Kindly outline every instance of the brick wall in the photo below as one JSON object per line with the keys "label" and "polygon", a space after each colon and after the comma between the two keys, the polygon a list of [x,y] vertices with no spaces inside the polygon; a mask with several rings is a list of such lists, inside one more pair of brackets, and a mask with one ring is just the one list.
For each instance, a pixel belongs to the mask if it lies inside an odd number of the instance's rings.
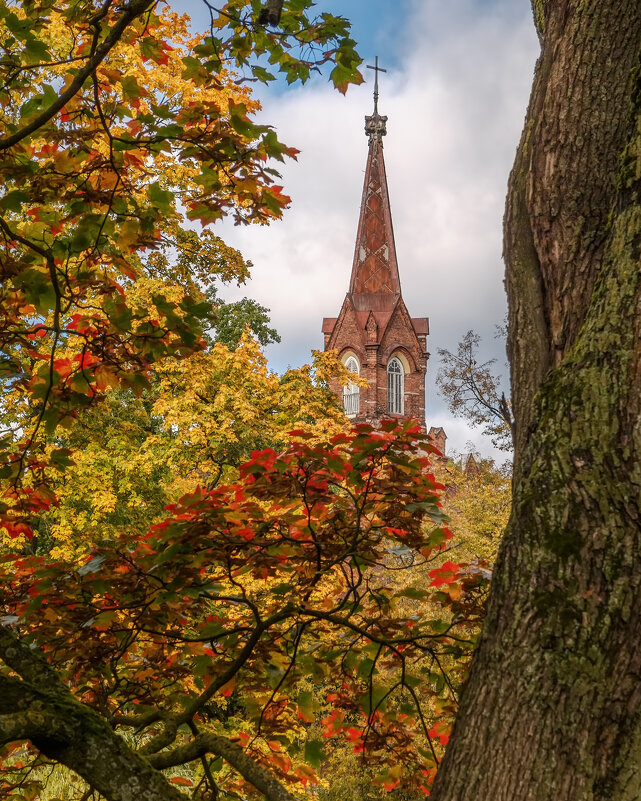
{"label": "brick wall", "polygon": [[[424,426],[425,418],[425,378],[427,357],[422,344],[416,334],[402,299],[398,301],[395,309],[384,328],[377,331],[377,341],[372,341],[363,325],[363,315],[358,316],[347,297],[333,331],[327,338],[326,347],[336,348],[344,361],[349,353],[354,353],[359,360],[361,376],[369,380],[369,387],[360,389],[360,412],[355,421],[373,422],[390,416],[388,412],[387,383],[387,365],[392,357],[398,356],[404,367],[404,414],[398,416],[417,418]],[[343,387],[334,382],[332,389],[342,403]]]}

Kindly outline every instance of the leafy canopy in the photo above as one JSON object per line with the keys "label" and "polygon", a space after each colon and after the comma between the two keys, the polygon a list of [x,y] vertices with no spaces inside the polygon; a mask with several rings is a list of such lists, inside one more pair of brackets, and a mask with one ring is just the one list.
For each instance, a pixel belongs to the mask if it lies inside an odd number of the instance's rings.
{"label": "leafy canopy", "polygon": [[[363,425],[320,446],[301,431],[286,452],[255,451],[235,484],[194,491],[169,508],[169,516],[133,542],[128,533],[94,550],[82,566],[20,558],[5,561],[2,576],[4,611],[36,662],[44,657],[62,682],[69,715],[105,719],[115,732],[137,733],[130,748],[160,770],[200,760],[184,783],[203,791],[247,792],[245,782],[258,786],[265,767],[288,788],[313,782],[324,738],[345,738],[362,758],[376,765],[377,780],[389,787],[428,789],[448,734],[461,675],[459,658],[473,647],[472,630],[485,584],[481,570],[466,571],[449,560],[430,570],[427,584],[424,566],[436,558],[452,535],[444,525],[436,485],[426,468],[426,441],[416,426],[389,421],[379,431]],[[109,788],[86,768],[79,770],[75,751],[40,742],[36,722],[16,714],[22,730],[45,756],[61,759],[109,798]],[[23,767],[6,757],[3,770],[8,784],[29,781],[37,754],[19,744]],[[323,686],[328,709],[316,738],[311,730],[321,708],[313,686]],[[62,691],[37,693],[39,707],[49,711]],[[434,615],[416,615],[416,601],[429,602]],[[19,697],[15,680],[0,674],[14,700]],[[4,657],[16,673],[28,681],[26,667]],[[245,760],[239,760],[230,742],[243,749]],[[216,763],[221,753],[234,770]],[[400,585],[396,578],[400,569],[408,575]],[[218,771],[212,788],[211,771]]]}
{"label": "leafy canopy", "polygon": [[185,360],[169,360],[157,365],[150,388],[138,397],[129,391],[110,390],[102,402],[82,411],[69,427],[46,447],[73,453],[73,463],[48,480],[58,502],[32,520],[36,536],[30,541],[22,535],[12,544],[26,553],[48,554],[53,559],[84,560],[89,549],[101,541],[125,534],[131,537],[142,536],[165,516],[164,507],[199,486],[212,488],[218,484],[238,480],[238,467],[257,449],[286,447],[292,438],[289,432],[299,426],[320,442],[350,428],[347,419],[327,385],[328,375],[344,376],[345,367],[329,353],[318,353],[313,364],[290,370],[282,377],[270,371],[257,342],[244,335],[235,351],[218,344]]}
{"label": "leafy canopy", "polygon": [[[203,347],[203,326],[211,321],[212,309],[185,263],[190,258],[206,276],[217,270],[227,279],[245,277],[248,265],[213,235],[185,230],[183,216],[207,224],[230,212],[238,223],[266,222],[278,216],[290,200],[283,194],[271,161],[295,156],[296,151],[280,143],[271,127],[253,121],[257,105],[229,71],[229,65],[250,69],[253,57],[266,56],[273,66],[292,78],[299,63],[309,70],[326,61],[335,61],[343,80],[361,80],[346,21],[329,15],[308,19],[309,2],[289,2],[284,10],[278,32],[257,24],[261,4],[234,1],[211,13],[211,36],[192,36],[185,21],[150,0],[42,3],[26,0],[20,5],[0,0],[0,170],[4,178],[0,194],[0,262],[2,270],[1,371],[5,390],[31,399],[7,421],[0,446],[0,478],[10,481],[13,489],[0,504],[0,521],[11,534],[27,533],[30,510],[52,502],[46,479],[48,468],[63,465],[68,455],[53,450],[45,458],[40,443],[111,386],[139,392],[148,387],[148,369],[161,358],[185,355]],[[159,253],[180,253],[168,287]],[[293,52],[302,47],[307,57],[301,61]]]}
{"label": "leafy canopy", "polygon": [[[448,731],[463,670],[457,660],[472,647],[484,581],[482,571],[439,559],[426,576],[420,568],[440,554],[448,538],[433,478],[426,471],[426,444],[412,424],[341,434],[308,430],[322,407],[318,395],[299,400],[310,376],[303,369],[282,379],[304,420],[288,449],[258,448],[231,483],[212,482],[207,450],[223,424],[204,415],[189,426],[183,391],[242,353],[207,344],[204,335],[215,313],[205,294],[215,276],[242,281],[249,265],[216,236],[190,228],[231,214],[238,223],[263,223],[279,216],[288,202],[271,163],[297,154],[252,117],[258,107],[230,70],[265,81],[278,69],[290,80],[307,78],[310,71],[330,61],[338,88],[361,79],[346,20],[325,14],[312,20],[308,0],[272,4],[266,28],[259,0],[234,0],[212,10],[209,36],[192,36],[183,20],[151,0],[0,1],[0,170],[1,359],[3,377],[0,524],[19,552],[5,553],[0,566],[0,729],[2,794],[17,799],[37,797],[50,763],[61,763],[81,778],[69,788],[80,798],[94,791],[111,800],[216,796],[219,790],[245,795],[253,788],[279,801],[314,780],[324,738],[345,737],[364,760],[375,760],[382,786],[428,790]],[[162,469],[134,475],[122,492],[136,500],[129,518],[117,497],[102,541],[83,562],[26,556],[21,544],[58,503],[56,482],[82,463],[82,417],[125,399],[130,405],[119,413],[134,437],[146,420],[158,418],[139,443],[179,430],[185,454],[169,448],[171,468],[187,458],[207,479],[165,509],[147,485],[163,477]],[[315,735],[318,693],[330,707]],[[331,373],[331,354],[316,365],[320,382]],[[201,387],[213,407],[222,384]],[[417,615],[417,602],[428,601],[438,615]],[[229,403],[238,421],[253,410]],[[388,578],[409,570],[401,586]],[[147,516],[161,517],[147,530]]]}

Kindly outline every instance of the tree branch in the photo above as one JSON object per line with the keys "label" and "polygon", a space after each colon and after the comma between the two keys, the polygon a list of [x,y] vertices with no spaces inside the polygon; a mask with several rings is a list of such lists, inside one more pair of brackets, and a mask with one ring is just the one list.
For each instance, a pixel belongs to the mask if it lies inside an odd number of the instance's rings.
{"label": "tree branch", "polygon": [[176,748],[169,752],[160,753],[149,758],[151,765],[158,769],[165,769],[193,761],[208,753],[214,754],[221,757],[226,761],[251,784],[264,794],[269,801],[296,801],[295,797],[291,795],[283,785],[245,753],[241,747],[224,737],[209,733],[197,735],[190,743]]}
{"label": "tree branch", "polygon": [[186,801],[186,797],[143,757],[131,748],[115,733],[98,713],[76,700],[70,692],[45,692],[26,682],[0,674],[0,744],[28,740],[44,755],[70,768],[110,801],[171,801]]}
{"label": "tree branch", "polygon": [[68,689],[60,680],[57,674],[48,664],[38,651],[32,649],[23,643],[16,634],[9,630],[6,625],[0,625],[0,659],[27,682],[50,692],[59,693],[68,693]]}
{"label": "tree branch", "polygon": [[53,118],[81,88],[86,80],[104,59],[109,52],[119,41],[124,31],[131,21],[148,9],[151,4],[151,0],[131,0],[130,5],[124,9],[121,16],[115,24],[108,35],[83,68],[79,70],[74,79],[69,86],[50,107],[44,111],[23,128],[11,135],[0,140],[0,151],[6,150],[36,131]]}

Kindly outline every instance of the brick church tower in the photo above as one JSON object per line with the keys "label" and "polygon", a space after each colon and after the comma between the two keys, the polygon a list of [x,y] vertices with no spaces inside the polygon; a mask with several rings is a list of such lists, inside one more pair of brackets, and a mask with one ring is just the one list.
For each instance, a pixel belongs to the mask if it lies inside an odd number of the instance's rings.
{"label": "brick church tower", "polygon": [[323,319],[324,349],[336,349],[342,362],[350,369],[368,380],[368,388],[333,386],[348,416],[356,422],[376,422],[386,417],[416,418],[425,426],[425,375],[428,356],[426,342],[429,326],[428,318],[410,318],[402,296],[384,162],[382,137],[386,134],[386,116],[378,115],[378,87],[375,79],[374,102],[374,115],[365,117],[365,131],[369,139],[369,146],[354,257],[349,288],[338,317]]}

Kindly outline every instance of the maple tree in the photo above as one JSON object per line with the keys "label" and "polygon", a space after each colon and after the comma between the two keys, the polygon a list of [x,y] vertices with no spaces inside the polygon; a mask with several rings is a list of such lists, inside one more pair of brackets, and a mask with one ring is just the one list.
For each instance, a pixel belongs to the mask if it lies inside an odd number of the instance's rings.
{"label": "maple tree", "polygon": [[[231,485],[212,480],[210,445],[223,423],[210,413],[187,425],[187,388],[199,390],[212,411],[224,383],[211,376],[247,356],[248,342],[231,351],[204,338],[216,310],[207,298],[214,276],[243,280],[249,265],[214,234],[187,228],[182,216],[205,225],[230,212],[238,222],[268,222],[288,204],[270,160],[296,156],[268,127],[252,121],[257,106],[229,69],[263,81],[273,78],[258,57],[293,81],[328,61],[337,87],[362,80],[346,20],[326,14],[311,20],[307,0],[272,4],[267,14],[258,1],[233,0],[212,11],[209,36],[192,36],[185,21],[148,0],[12,3],[0,0],[0,159],[4,180],[0,193],[0,255],[2,270],[3,449],[0,453],[0,525],[14,547],[1,560],[0,692],[1,794],[17,799],[39,796],[50,763],[65,765],[84,781],[71,789],[100,793],[111,801],[210,795],[258,790],[275,800],[290,798],[289,788],[312,782],[322,746],[307,733],[316,712],[309,682],[329,682],[323,737],[346,737],[363,758],[375,760],[382,785],[428,789],[448,734],[462,671],[450,661],[472,648],[485,581],[482,571],[439,559],[431,568],[428,588],[407,582],[397,591],[387,576],[438,558],[449,536],[439,507],[438,486],[426,471],[427,444],[412,423],[332,435],[345,422],[327,413],[327,392],[308,392],[313,369],[322,387],[336,368],[332,354],[284,377],[278,436],[294,415],[302,425],[285,451],[256,450]],[[119,421],[134,439],[151,418],[150,442],[163,426],[180,431],[187,453],[158,444],[173,468],[187,463],[207,481],[172,503],[148,531],[144,527],[166,501],[151,486],[163,472],[130,471],[121,490],[134,501],[128,510],[102,488],[102,511],[121,515],[79,545],[102,540],[83,561],[26,556],[22,546],[58,501],[56,477],[83,478],[83,423],[110,419],[112,434]],[[250,426],[252,409],[229,397],[220,410]],[[418,617],[411,604],[430,595],[440,615]],[[86,515],[76,530],[92,528]]]}
{"label": "maple tree", "polygon": [[333,353],[318,353],[313,364],[289,370],[281,377],[270,371],[257,342],[245,335],[234,351],[218,343],[186,359],[157,364],[150,388],[138,396],[120,389],[107,392],[103,402],[81,412],[64,432],[58,432],[48,448],[64,448],[73,454],[73,464],[48,480],[58,502],[42,512],[32,526],[36,534],[31,540],[21,536],[12,541],[5,535],[5,545],[28,552],[47,553],[54,559],[81,559],[93,544],[121,533],[139,537],[164,516],[164,507],[199,485],[212,487],[219,483],[237,480],[239,466],[256,449],[285,447],[291,440],[290,429],[299,425],[317,441],[327,441],[333,434],[348,431],[349,423],[327,385],[331,375],[345,381],[346,369]]}
{"label": "maple tree", "polygon": [[[508,464],[496,468],[491,460],[481,459],[462,470],[461,460],[440,458],[432,459],[432,468],[437,481],[445,488],[441,490],[442,508],[449,518],[448,524],[455,533],[455,538],[449,541],[447,550],[435,564],[451,561],[460,564],[462,573],[465,565],[470,565],[489,581],[501,538],[508,521],[511,505],[511,476]],[[319,768],[319,785],[314,791],[316,796],[327,801],[372,801],[389,797],[389,791],[375,783],[377,768],[376,763],[362,760],[348,742],[338,741]],[[409,588],[414,595],[416,590],[428,590],[423,598],[418,597],[412,601],[412,612],[426,619],[440,618],[443,610],[439,601],[436,605],[429,590],[432,579],[430,571],[418,566],[417,570],[397,571],[394,581],[397,591]],[[469,651],[441,658],[450,679],[454,677],[457,685],[469,667]],[[478,614],[481,610],[477,608],[475,619],[470,620],[469,631],[474,638],[478,635]],[[411,798],[416,796],[398,788],[392,797]],[[319,692],[318,706],[323,709],[324,696]]]}
{"label": "maple tree", "polygon": [[[258,105],[234,82],[225,63],[251,70],[256,77],[270,78],[252,57],[265,55],[291,79],[305,76],[318,64],[334,60],[334,77],[343,90],[348,80],[361,80],[346,21],[329,15],[310,21],[307,2],[289,4],[277,33],[256,24],[259,3],[227,2],[211,22],[211,36],[191,36],[184,21],[152,2],[39,4],[30,0],[17,7],[3,0],[0,6],[1,87],[0,92],[0,163],[4,180],[0,202],[0,251],[2,262],[2,373],[9,390],[23,389],[33,401],[19,423],[24,436],[16,442],[15,423],[5,431],[0,459],[0,477],[12,481],[13,492],[2,500],[0,519],[10,533],[25,532],[31,508],[52,503],[46,487],[46,467],[63,463],[67,455],[54,450],[44,457],[40,442],[111,385],[141,391],[147,384],[146,372],[156,360],[173,354],[179,356],[201,347],[203,322],[212,311],[192,278],[179,271],[184,280],[169,290],[155,274],[158,262],[144,253],[157,247],[220,252],[222,244],[210,236],[185,233],[180,209],[192,220],[208,224],[228,212],[239,222],[265,222],[279,215],[289,200],[275,182],[277,173],[268,160],[295,156],[295,151],[279,142],[272,129],[251,120]],[[306,59],[297,58],[291,51],[293,43],[305,49]],[[244,269],[235,259],[229,260],[227,270]]]}
{"label": "maple tree", "polygon": [[[425,582],[425,565],[437,558],[451,536],[443,522],[437,485],[426,469],[426,438],[414,424],[389,421],[379,431],[365,425],[321,445],[310,442],[311,435],[297,431],[298,442],[279,455],[272,448],[254,452],[236,484],[194,491],[169,508],[169,516],[136,541],[126,533],[95,549],[83,566],[19,557],[5,558],[2,578],[5,627],[0,633],[7,672],[0,672],[3,742],[12,743],[3,762],[4,793],[38,791],[37,765],[52,760],[67,765],[107,798],[124,798],[132,781],[141,797],[181,797],[171,783],[199,791],[245,792],[245,781],[275,800],[289,797],[286,788],[313,782],[322,744],[306,735],[316,718],[315,697],[303,680],[328,684],[326,698],[332,709],[321,721],[324,738],[346,737],[363,759],[375,761],[379,781],[389,789],[398,786],[428,789],[447,738],[461,680],[460,657],[471,650],[486,582],[482,571],[439,559]],[[193,773],[166,779],[160,771],[195,761]],[[436,615],[416,615],[415,602],[428,599]],[[137,733],[131,746],[115,734],[124,731]],[[399,569],[410,574],[400,586],[396,579]]]}

